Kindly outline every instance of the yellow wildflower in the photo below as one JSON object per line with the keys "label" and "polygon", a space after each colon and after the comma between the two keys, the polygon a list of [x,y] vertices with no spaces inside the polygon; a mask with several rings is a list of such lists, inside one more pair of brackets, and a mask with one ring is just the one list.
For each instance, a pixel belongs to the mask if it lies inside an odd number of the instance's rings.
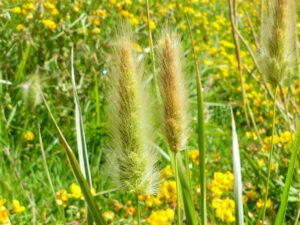
{"label": "yellow wildflower", "polygon": [[113,220],[115,216],[114,212],[110,211],[105,211],[103,214],[103,216],[105,220],[105,221],[109,221]]}
{"label": "yellow wildflower", "polygon": [[113,202],[112,200],[112,204],[114,207],[114,211],[118,212],[119,210],[123,208],[123,205],[121,204],[116,200],[114,200]]}
{"label": "yellow wildflower", "polygon": [[151,214],[146,220],[150,225],[171,225],[173,220],[174,220],[174,212],[173,210],[168,208],[169,209],[163,210],[152,211]]}
{"label": "yellow wildflower", "polygon": [[228,198],[224,199],[214,198],[212,202],[212,207],[215,209],[216,213],[216,217],[220,219],[221,221],[231,223],[235,221],[235,215],[234,217],[235,208],[235,204],[233,200]]}
{"label": "yellow wildflower", "polygon": [[98,26],[100,25],[100,20],[96,18],[94,18],[91,22],[93,25]]}
{"label": "yellow wildflower", "polygon": [[5,202],[6,204],[6,199],[0,199],[0,207],[4,206]]}
{"label": "yellow wildflower", "polygon": [[19,23],[16,27],[16,30],[19,31],[24,29],[24,25],[20,24]]}
{"label": "yellow wildflower", "polygon": [[5,224],[9,223],[9,212],[6,208],[5,206],[0,206],[0,224]]}
{"label": "yellow wildflower", "polygon": [[227,192],[233,189],[233,185],[234,177],[232,173],[230,172],[223,173],[221,172],[216,172],[215,171],[213,180],[211,184],[211,190],[213,193],[215,197],[219,197],[225,192]]}
{"label": "yellow wildflower", "polygon": [[173,174],[173,173],[172,169],[170,165],[167,165],[161,172],[161,177],[163,178],[167,178],[172,176]]}
{"label": "yellow wildflower", "polygon": [[96,10],[92,12],[92,15],[100,17],[104,19],[107,17],[107,12],[108,11],[104,10],[98,9],[100,10]]}
{"label": "yellow wildflower", "polygon": [[[264,206],[264,202],[260,199],[256,202],[256,207],[259,209],[263,207]],[[266,208],[270,208],[272,204],[272,203],[271,199],[268,199],[266,203]]]}
{"label": "yellow wildflower", "polygon": [[96,27],[97,28],[93,28],[91,32],[92,34],[96,35],[100,33],[102,31],[100,29]]}
{"label": "yellow wildflower", "polygon": [[57,26],[55,22],[49,19],[43,19],[42,22],[44,25],[46,27],[52,31],[56,31],[55,30]]}
{"label": "yellow wildflower", "polygon": [[82,192],[80,186],[74,183],[73,182],[70,186],[71,197],[74,198],[78,199],[82,197]]}
{"label": "yellow wildflower", "polygon": [[150,21],[150,29],[152,30],[156,29],[156,25],[154,21]]}
{"label": "yellow wildflower", "polygon": [[160,187],[160,193],[158,194],[158,198],[165,201],[165,202],[172,203],[176,203],[176,192],[177,194],[176,187],[176,182],[171,180],[167,180],[162,183]]}
{"label": "yellow wildflower", "polygon": [[258,160],[258,164],[260,168],[264,167],[265,165],[265,163],[264,158],[263,160],[262,158]]}
{"label": "yellow wildflower", "polygon": [[189,159],[190,158],[194,164],[199,165],[199,150],[197,149],[195,149],[188,152]]}
{"label": "yellow wildflower", "polygon": [[20,14],[21,12],[21,8],[19,7],[14,7],[12,10],[13,13],[16,14]]}
{"label": "yellow wildflower", "polygon": [[127,10],[123,10],[120,12],[120,16],[124,17],[128,17],[130,14]]}
{"label": "yellow wildflower", "polygon": [[67,203],[68,199],[72,196],[64,189],[62,189],[58,192],[57,192],[55,196],[57,204],[62,206],[65,207],[67,206]]}
{"label": "yellow wildflower", "polygon": [[31,141],[33,141],[35,136],[34,135],[31,131],[26,131],[23,136],[24,140],[28,142]]}
{"label": "yellow wildflower", "polygon": [[13,211],[15,214],[19,214],[25,211],[25,206],[22,206],[18,200],[13,200]]}

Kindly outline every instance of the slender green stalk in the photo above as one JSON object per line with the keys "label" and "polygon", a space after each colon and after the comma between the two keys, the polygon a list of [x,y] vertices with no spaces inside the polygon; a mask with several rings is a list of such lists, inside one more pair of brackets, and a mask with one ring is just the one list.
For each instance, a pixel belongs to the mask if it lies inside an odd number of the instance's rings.
{"label": "slender green stalk", "polygon": [[197,56],[195,51],[194,42],[191,30],[191,27],[187,15],[186,18],[188,24],[193,54],[194,61],[195,65],[195,69],[196,73],[195,74],[197,89],[197,94],[198,116],[198,141],[199,153],[199,157],[200,165],[199,163],[200,175],[200,184],[201,194],[200,198],[201,208],[201,223],[202,225],[206,225],[207,223],[207,217],[206,194],[206,179],[205,172],[206,164],[205,159],[206,155],[205,142],[205,135],[204,112],[204,102],[202,90],[202,86],[201,82]]}
{"label": "slender green stalk", "polygon": [[271,166],[273,153],[274,145],[275,126],[276,112],[276,102],[277,88],[276,86],[273,102],[273,107],[272,124],[272,134],[271,143],[271,147],[269,155],[268,164],[268,171],[266,187],[266,191],[264,199],[263,211],[262,218],[262,224],[264,224],[266,211],[266,205],[268,197],[269,187],[271,171]]}
{"label": "slender green stalk", "polygon": [[175,172],[176,185],[177,201],[177,224],[180,225],[181,225],[181,221],[180,204],[180,184],[178,169],[178,161],[177,157],[178,153],[174,153],[174,160],[175,158],[174,162]]}
{"label": "slender green stalk", "polygon": [[136,199],[137,213],[137,221],[138,225],[142,224],[141,223],[141,212],[138,196],[138,194],[135,195]]}
{"label": "slender green stalk", "polygon": [[154,53],[153,42],[152,33],[150,25],[150,13],[149,0],[146,0],[147,19],[148,29],[148,39],[150,51],[151,60],[153,73],[153,82],[155,90],[155,94],[159,97],[159,92],[157,84],[156,76],[155,59]]}
{"label": "slender green stalk", "polygon": [[289,193],[292,181],[295,165],[297,157],[298,152],[299,154],[300,144],[300,124],[299,122],[296,135],[296,139],[292,149],[292,153],[287,174],[284,188],[283,193],[281,197],[281,202],[279,210],[275,220],[275,225],[281,225],[283,224],[285,215],[286,209],[288,202]]}
{"label": "slender green stalk", "polygon": [[237,33],[237,29],[236,13],[236,9],[237,5],[235,0],[228,0],[228,2],[230,18],[231,25],[233,38],[235,47],[235,51],[236,59],[238,67],[238,73],[240,80],[241,88],[242,92],[243,104],[243,108],[245,115],[246,121],[248,126],[250,125],[249,118],[247,110],[247,103],[248,101],[246,93],[244,81],[242,73],[243,69],[242,66],[242,62],[240,52],[240,46],[239,39]]}
{"label": "slender green stalk", "polygon": [[94,83],[95,81],[94,88],[95,102],[96,118],[96,125],[98,129],[100,126],[101,121],[100,118],[100,101],[99,96],[100,98],[99,91],[99,79],[97,73],[94,73]]}
{"label": "slender green stalk", "polygon": [[[38,124],[39,140],[41,152],[42,154],[43,164],[47,177],[53,196],[54,198],[55,194],[55,190],[54,187],[50,174],[49,169],[47,163],[46,157],[44,149],[44,146],[41,133],[40,124]],[[62,218],[63,222],[63,224],[66,224],[66,221],[64,212],[61,207],[57,207],[58,210]],[[57,203],[56,206],[58,206]]]}

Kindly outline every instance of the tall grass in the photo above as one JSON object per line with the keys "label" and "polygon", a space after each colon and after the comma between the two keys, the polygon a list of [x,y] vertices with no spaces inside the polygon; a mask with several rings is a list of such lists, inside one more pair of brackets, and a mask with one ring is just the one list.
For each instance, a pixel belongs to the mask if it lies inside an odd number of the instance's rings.
{"label": "tall grass", "polygon": [[202,225],[206,225],[207,223],[207,211],[206,188],[206,176],[205,172],[206,168],[206,157],[205,134],[205,130],[204,107],[204,99],[202,90],[202,85],[201,81],[197,55],[195,50],[194,41],[189,20],[187,16],[186,15],[186,20],[188,25],[190,38],[191,42],[193,56],[195,68],[195,77],[197,89],[197,109],[198,114],[197,121],[198,125],[197,130],[198,134],[197,138],[198,138],[199,157],[200,181],[200,187],[201,191],[200,200],[200,209],[201,223]]}

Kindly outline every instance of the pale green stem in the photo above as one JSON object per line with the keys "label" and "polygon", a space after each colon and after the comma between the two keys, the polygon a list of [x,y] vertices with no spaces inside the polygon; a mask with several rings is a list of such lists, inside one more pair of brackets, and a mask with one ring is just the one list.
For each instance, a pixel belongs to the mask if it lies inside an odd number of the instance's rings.
{"label": "pale green stem", "polygon": [[197,119],[198,125],[198,138],[199,158],[200,182],[200,186],[201,192],[200,201],[201,223],[202,225],[206,225],[207,223],[207,216],[206,193],[206,179],[205,172],[206,164],[205,159],[206,155],[205,142],[205,132],[204,109],[204,97],[202,91],[202,86],[199,68],[197,55],[195,49],[193,37],[191,28],[190,23],[186,14],[185,13],[186,20],[189,28],[189,32],[190,36],[193,55],[195,67],[195,76],[197,88],[197,99],[198,115]]}
{"label": "pale green stem", "polygon": [[159,91],[157,85],[156,73],[155,62],[154,50],[153,43],[152,33],[150,25],[150,13],[149,0],[146,0],[147,13],[148,31],[148,37],[150,52],[153,74],[153,82],[155,90],[155,94],[159,97]]}
{"label": "pale green stem", "polygon": [[101,121],[100,118],[100,107],[99,90],[98,88],[99,82],[98,74],[96,72],[94,75],[94,80],[95,84],[94,88],[95,100],[96,107],[95,105],[96,111],[96,123],[98,129],[100,126]]}
{"label": "pale green stem", "polygon": [[177,154],[178,154],[180,153],[175,153],[174,156],[175,156],[175,160],[174,164],[175,170],[176,186],[177,200],[177,224],[180,225],[181,225],[181,221],[180,206],[180,189],[178,169],[178,165]]}
{"label": "pale green stem", "polygon": [[135,197],[136,197],[137,214],[137,221],[138,225],[142,224],[141,223],[141,218],[140,214],[141,214],[140,206],[138,196],[138,195],[137,193]]}
{"label": "pale green stem", "polygon": [[272,128],[271,148],[270,150],[268,162],[268,172],[266,188],[266,193],[264,199],[263,211],[262,218],[262,224],[264,224],[266,211],[266,205],[268,197],[269,187],[270,177],[271,173],[272,155],[273,157],[274,141],[275,130],[276,108],[276,102],[277,88],[276,86],[274,96],[273,103]]}

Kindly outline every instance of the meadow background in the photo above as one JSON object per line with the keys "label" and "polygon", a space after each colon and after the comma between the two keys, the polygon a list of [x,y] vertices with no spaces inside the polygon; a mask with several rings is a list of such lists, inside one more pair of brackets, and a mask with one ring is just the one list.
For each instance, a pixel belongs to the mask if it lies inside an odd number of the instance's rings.
{"label": "meadow background", "polygon": [[[145,76],[154,93],[153,81],[155,66],[149,45],[149,27],[152,34],[154,51],[162,29],[167,25],[179,34],[182,41],[189,100],[189,112],[191,116],[190,133],[187,147],[181,152],[185,164],[189,169],[187,176],[196,203],[195,208],[199,213],[199,153],[197,141],[197,94],[195,78],[195,69],[186,15],[191,24],[195,50],[198,57],[204,97],[207,153],[206,164],[208,218],[209,224],[234,224],[234,216],[231,120],[230,110],[232,106],[236,123],[241,159],[245,224],[259,224],[266,190],[267,167],[272,131],[272,90],[264,80],[257,66],[257,53],[260,46],[262,9],[260,0],[249,0],[237,1],[237,21],[242,65],[241,72],[244,85],[242,89],[227,0],[149,1],[150,22],[148,23],[146,1],[115,0],[99,1],[47,0],[43,1],[19,0],[14,1],[2,0],[0,4],[0,174],[0,223],[6,224],[7,209],[12,224],[85,224],[87,214],[81,191],[68,165],[68,161],[58,136],[41,97],[42,91],[60,128],[76,154],[76,133],[71,75],[71,49],[74,49],[74,63],[78,96],[81,108],[95,196],[107,224],[136,224],[134,196],[114,190],[109,181],[106,162],[103,153],[108,141],[107,118],[107,81],[111,75],[109,66],[107,62],[118,24],[122,20],[131,24],[135,41],[134,46],[139,58],[144,61]],[[267,222],[271,224],[278,210],[285,180],[300,111],[299,67],[280,88],[276,103],[277,107],[276,127],[269,194],[267,205]],[[161,180],[158,193],[154,196],[140,195],[142,224],[157,225],[171,225],[175,219],[176,197],[176,183],[167,155],[159,154],[159,165]],[[299,174],[300,158],[298,153],[286,214],[286,224],[299,225],[300,201],[300,178]],[[156,147],[159,153],[165,152],[166,144],[157,127]],[[246,116],[244,101],[245,95],[248,103]],[[297,26],[297,36],[300,36],[300,22]]]}

